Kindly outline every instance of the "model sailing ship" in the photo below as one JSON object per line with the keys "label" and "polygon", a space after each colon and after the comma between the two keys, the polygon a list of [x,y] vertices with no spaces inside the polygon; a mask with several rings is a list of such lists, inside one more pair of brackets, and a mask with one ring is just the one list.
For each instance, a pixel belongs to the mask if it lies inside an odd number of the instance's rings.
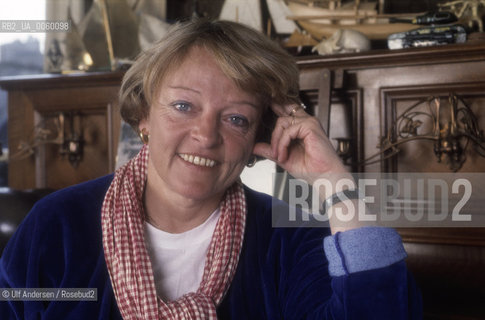
{"label": "model sailing ship", "polygon": [[[328,0],[324,1],[302,0],[265,0],[271,16],[271,22],[274,26],[278,34],[292,33],[300,27],[317,40],[331,37],[336,31],[350,29],[360,32],[372,40],[386,39],[391,33],[404,32],[417,27],[410,23],[391,23],[390,20],[396,18],[413,18],[417,14],[383,14],[376,8],[383,8],[383,0]],[[262,31],[263,22],[261,20],[260,0],[249,0],[245,1],[235,0],[226,0],[220,16],[221,19],[231,20],[246,23]]]}
{"label": "model sailing ship", "polygon": [[[288,7],[293,14],[287,18],[295,21],[310,34],[317,39],[328,38],[338,30],[344,30],[349,29],[358,31],[362,33],[372,40],[386,39],[390,34],[395,33],[408,31],[416,28],[416,25],[409,23],[391,23],[391,20],[397,18],[412,18],[417,14],[383,14],[378,12],[378,3],[375,1],[362,1],[359,0],[353,1],[329,0],[327,1],[287,1]],[[379,3],[381,9],[384,3]]]}

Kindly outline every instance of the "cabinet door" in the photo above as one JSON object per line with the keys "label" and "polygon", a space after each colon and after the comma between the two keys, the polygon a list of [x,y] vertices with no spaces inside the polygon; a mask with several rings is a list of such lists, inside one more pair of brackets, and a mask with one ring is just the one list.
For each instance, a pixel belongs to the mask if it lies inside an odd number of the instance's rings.
{"label": "cabinet door", "polygon": [[[16,189],[47,188],[57,189],[88,180],[113,172],[115,165],[115,158],[119,134],[120,118],[116,102],[118,85],[92,85],[69,83],[65,86],[57,82],[50,86],[23,88],[16,87],[8,91],[9,99],[9,120],[8,124],[10,161],[9,162],[9,187]],[[69,156],[61,150],[69,148],[68,144],[62,143],[72,138],[74,131],[81,142],[82,152],[79,161],[69,161]]]}

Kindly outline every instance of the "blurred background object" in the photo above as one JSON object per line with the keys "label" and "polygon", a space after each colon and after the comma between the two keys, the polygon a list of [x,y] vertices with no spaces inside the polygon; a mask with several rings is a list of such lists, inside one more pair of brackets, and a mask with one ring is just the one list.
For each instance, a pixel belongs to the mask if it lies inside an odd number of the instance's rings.
{"label": "blurred background object", "polygon": [[312,51],[317,51],[320,55],[342,53],[353,53],[367,51],[371,49],[371,45],[370,41],[368,37],[362,33],[358,31],[350,29],[339,29],[329,38],[324,40],[314,47]]}

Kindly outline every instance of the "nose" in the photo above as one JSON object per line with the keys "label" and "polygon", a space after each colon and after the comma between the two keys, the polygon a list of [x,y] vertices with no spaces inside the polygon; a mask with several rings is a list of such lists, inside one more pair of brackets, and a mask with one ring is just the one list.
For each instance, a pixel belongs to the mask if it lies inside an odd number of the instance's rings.
{"label": "nose", "polygon": [[202,146],[206,148],[210,148],[214,147],[218,145],[222,142],[222,139],[218,117],[214,114],[210,113],[198,118],[196,121],[194,121],[192,132],[192,137]]}

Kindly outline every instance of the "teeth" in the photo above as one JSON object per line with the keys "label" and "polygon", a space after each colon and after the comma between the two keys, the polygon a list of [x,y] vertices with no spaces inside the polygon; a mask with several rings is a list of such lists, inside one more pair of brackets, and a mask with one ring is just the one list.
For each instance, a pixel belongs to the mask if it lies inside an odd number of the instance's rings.
{"label": "teeth", "polygon": [[215,161],[210,159],[204,158],[199,156],[195,156],[186,154],[179,154],[180,157],[184,160],[190,163],[201,166],[212,167],[215,165]]}

